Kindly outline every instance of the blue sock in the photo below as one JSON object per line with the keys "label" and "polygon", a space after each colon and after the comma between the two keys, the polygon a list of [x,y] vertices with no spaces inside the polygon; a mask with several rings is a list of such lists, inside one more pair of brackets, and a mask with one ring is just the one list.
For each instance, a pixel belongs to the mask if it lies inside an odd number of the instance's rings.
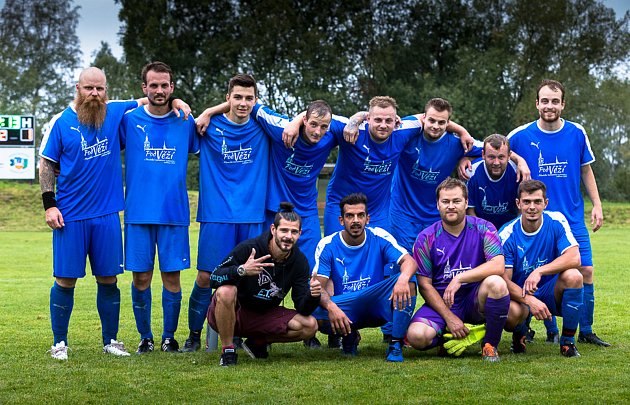
{"label": "blue sock", "polygon": [[578,326],[583,305],[582,302],[583,292],[583,288],[568,288],[564,290],[563,294],[561,307],[563,320],[563,325],[562,334],[560,338],[560,344],[575,343],[574,338],[575,333]]}
{"label": "blue sock", "polygon": [[153,338],[151,327],[152,296],[150,285],[147,289],[142,291],[138,290],[132,282],[131,287],[131,292],[133,311],[136,323],[137,329],[140,334],[141,339]]}
{"label": "blue sock", "polygon": [[559,330],[557,325],[557,321],[555,316],[552,316],[551,320],[544,320],[544,324],[547,331],[547,333],[551,333],[558,334]]}
{"label": "blue sock", "polygon": [[412,295],[411,299],[411,303],[401,310],[393,310],[392,335],[392,340],[402,341],[406,335],[416,304],[417,297]]}
{"label": "blue sock", "polygon": [[59,286],[55,281],[50,292],[50,305],[51,323],[55,345],[63,340],[68,347],[67,337],[69,324],[74,302],[74,287],[70,288],[66,288]]}
{"label": "blue sock", "polygon": [[508,311],[509,310],[510,298],[508,294],[506,296],[498,299],[494,299],[489,297],[486,300],[485,308],[484,308],[486,323],[486,334],[483,343],[490,343],[493,347],[497,348],[501,339],[502,332],[506,323]]}
{"label": "blue sock", "polygon": [[210,305],[212,294],[212,288],[202,288],[198,286],[196,282],[195,283],[189,300],[188,321],[190,331],[197,332],[201,331],[205,322],[209,305]]}
{"label": "blue sock", "polygon": [[162,339],[170,338],[174,338],[174,334],[177,329],[180,312],[182,297],[181,289],[179,292],[171,292],[163,287],[162,292],[163,323],[164,327],[162,337]]}
{"label": "blue sock", "polygon": [[579,324],[580,332],[584,334],[592,333],[592,327],[594,316],[594,284],[583,284],[583,303],[582,310],[580,315]]}
{"label": "blue sock", "polygon": [[109,284],[102,284],[97,282],[97,309],[101,320],[102,328],[102,334],[104,345],[109,344],[112,339],[116,340],[119,325],[120,305],[120,291],[117,286],[117,283]]}

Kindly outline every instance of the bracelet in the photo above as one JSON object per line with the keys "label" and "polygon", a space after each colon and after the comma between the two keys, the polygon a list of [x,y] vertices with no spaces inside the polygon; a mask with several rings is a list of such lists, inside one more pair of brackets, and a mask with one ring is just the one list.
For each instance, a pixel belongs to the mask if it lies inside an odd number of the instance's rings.
{"label": "bracelet", "polygon": [[50,191],[42,193],[42,195],[43,205],[45,210],[49,210],[48,209],[53,207],[57,207],[57,203],[55,197],[55,193],[51,191]]}
{"label": "bracelet", "polygon": [[175,97],[171,95],[168,100],[168,106],[171,110],[172,109],[172,105],[174,101],[175,99],[176,101],[176,97]]}

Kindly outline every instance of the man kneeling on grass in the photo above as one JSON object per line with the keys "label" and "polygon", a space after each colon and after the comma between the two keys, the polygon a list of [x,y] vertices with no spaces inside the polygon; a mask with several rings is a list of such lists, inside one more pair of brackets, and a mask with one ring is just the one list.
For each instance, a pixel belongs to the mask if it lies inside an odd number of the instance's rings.
{"label": "man kneeling on grass", "polygon": [[516,203],[521,215],[504,226],[500,233],[505,256],[505,277],[512,301],[522,304],[510,307],[507,324],[519,324],[513,332],[512,353],[524,353],[526,349],[525,342],[526,325],[524,321],[530,313],[538,320],[548,320],[554,315],[563,317],[563,326],[560,341],[560,353],[566,357],[580,357],[574,338],[583,304],[583,276],[578,270],[581,263],[578,243],[572,233],[565,216],[559,212],[545,210],[548,202],[545,183],[537,180],[528,180],[520,184]]}
{"label": "man kneeling on grass", "polygon": [[[228,256],[211,274],[211,284],[215,291],[207,315],[210,326],[218,332],[222,343],[221,366],[228,366],[237,364],[237,356],[233,343],[233,336],[247,337],[242,348],[253,358],[268,358],[268,344],[276,342],[294,342],[312,338],[317,331],[317,321],[310,315],[319,305],[321,290],[321,283],[315,277],[309,281],[310,269],[306,257],[295,245],[301,233],[301,218],[293,209],[293,205],[289,203],[281,203],[280,210],[276,215],[269,231],[255,238],[243,242],[236,246]],[[280,305],[290,289],[295,310],[286,308]]]}

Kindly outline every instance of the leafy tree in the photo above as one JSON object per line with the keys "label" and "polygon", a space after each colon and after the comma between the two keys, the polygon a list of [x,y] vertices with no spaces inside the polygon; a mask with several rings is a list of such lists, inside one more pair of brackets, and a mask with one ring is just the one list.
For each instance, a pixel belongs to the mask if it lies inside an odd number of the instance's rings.
{"label": "leafy tree", "polygon": [[113,54],[109,44],[105,42],[101,42],[101,47],[96,53],[93,61],[90,65],[98,67],[103,70],[107,77],[108,95],[109,99],[127,99],[138,98],[142,95],[139,77],[140,73],[133,74],[130,70],[128,65],[123,58],[119,61]]}
{"label": "leafy tree", "polygon": [[231,0],[115,0],[122,5],[119,17],[122,22],[122,45],[125,51],[125,59],[131,72],[138,75],[145,64],[151,61],[160,60],[170,65],[174,72],[176,81],[176,95],[189,103],[195,112],[200,112],[208,105],[224,99],[227,81],[233,74],[236,64],[239,28],[235,20],[235,11]]}
{"label": "leafy tree", "polygon": [[70,98],[68,78],[73,76],[73,70],[79,67],[81,53],[78,39],[75,32],[78,20],[78,7],[73,6],[71,0],[6,0],[0,14],[0,96],[3,112],[30,113],[40,118],[49,116],[66,105]]}

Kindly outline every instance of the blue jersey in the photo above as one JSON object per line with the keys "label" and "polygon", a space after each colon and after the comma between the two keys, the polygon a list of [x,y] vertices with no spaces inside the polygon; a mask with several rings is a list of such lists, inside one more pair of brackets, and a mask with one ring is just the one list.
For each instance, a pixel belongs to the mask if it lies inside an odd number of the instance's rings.
{"label": "blue jersey", "polygon": [[365,227],[366,236],[365,240],[360,246],[350,246],[346,244],[341,235],[343,230],[325,237],[318,244],[315,256],[316,262],[313,272],[332,280],[334,287],[334,294],[338,295],[363,289],[378,283],[384,279],[384,268],[386,264],[394,262],[398,263],[407,252],[404,248],[400,247],[394,238],[386,231],[380,228]]}
{"label": "blue jersey", "polygon": [[[529,275],[533,270],[551,262],[561,255],[569,248],[578,244],[572,233],[564,215],[559,212],[543,211],[541,227],[534,233],[526,233],[522,228],[520,216],[507,224],[502,228],[499,234],[502,242],[505,258],[505,267],[513,269],[512,281],[521,287]],[[539,287],[554,278],[555,274],[542,277],[539,283]]]}
{"label": "blue jersey", "polygon": [[558,211],[564,213],[570,225],[584,225],[584,203],[580,188],[581,178],[581,167],[595,161],[586,132],[582,126],[566,120],[562,120],[562,126],[559,130],[551,132],[541,130],[536,121],[517,128],[508,135],[511,148],[526,161],[531,171],[532,178],[542,181],[546,184],[549,202],[548,209],[552,211]]}
{"label": "blue jersey", "polygon": [[[439,184],[451,174],[464,154],[459,136],[448,132],[435,141],[427,140],[423,133],[410,141],[405,147],[400,158],[400,162],[395,174],[392,187],[390,212],[392,217],[401,221],[411,220],[415,221],[419,220],[423,223],[433,223],[440,220],[440,216],[436,206],[435,190]],[[476,140],[473,149],[465,156],[480,156],[484,144]]]}
{"label": "blue jersey", "polygon": [[196,133],[194,120],[190,118],[185,121],[178,117],[172,112],[162,116],[157,116],[148,112],[147,105],[125,114],[120,129],[121,144],[126,147],[125,160],[125,223],[176,225],[189,226],[190,216],[186,182],[188,153],[199,153],[199,139]]}
{"label": "blue jersey", "polygon": [[[413,256],[418,266],[418,275],[432,279],[432,285],[441,295],[456,275],[475,268],[499,255],[502,255],[501,243],[495,228],[491,223],[480,218],[471,216],[466,216],[464,228],[459,236],[454,236],[444,229],[440,220],[422,231],[418,236],[413,248]],[[473,290],[480,282],[464,284],[457,293],[465,294]]]}
{"label": "blue jersey", "polygon": [[246,123],[237,124],[227,119],[225,115],[212,116],[205,135],[201,138],[199,203],[197,217],[197,222],[234,223],[262,223],[265,219],[265,201],[268,187],[269,159],[269,141],[256,121],[250,119]]}
{"label": "blue jersey", "polygon": [[483,159],[474,162],[472,166],[472,174],[467,184],[468,192],[468,207],[475,209],[476,216],[491,222],[498,230],[507,222],[513,219],[517,216],[516,198],[519,183],[516,182],[517,174],[517,166],[511,161],[509,161],[505,172],[499,179],[495,180],[491,178],[484,163]]}
{"label": "blue jersey", "polygon": [[[340,142],[338,159],[327,189],[327,206],[333,206],[338,205],[342,198],[351,193],[362,192],[368,197],[368,210],[372,222],[387,221],[389,210],[391,185],[393,176],[399,161],[400,155],[409,140],[420,133],[422,123],[414,117],[406,117],[402,122],[402,126],[394,130],[390,137],[382,143],[376,143],[370,137],[368,125],[364,123],[360,127],[357,141],[354,145],[347,142]],[[341,132],[336,136],[343,136]]]}
{"label": "blue jersey", "polygon": [[56,193],[57,205],[66,222],[93,218],[121,211],[124,207],[120,147],[118,129],[125,111],[138,107],[137,101],[108,101],[105,121],[99,130],[80,123],[74,106],[70,106],[51,120],[49,124],[49,130],[45,133],[40,146],[40,156],[51,161],[59,163],[60,173],[57,179],[57,188]]}
{"label": "blue jersey", "polygon": [[[326,132],[319,142],[311,145],[304,141],[301,134],[292,148],[285,147],[282,138],[282,132],[290,121],[287,117],[280,115],[266,107],[257,104],[252,111],[252,115],[271,139],[271,154],[269,188],[267,195],[266,208],[270,211],[277,211],[281,202],[288,201],[294,204],[296,212],[302,216],[318,215],[317,200],[318,195],[317,186],[318,176],[322,169],[331,150],[338,144],[338,140],[330,131]],[[336,133],[342,133],[345,124],[340,121],[342,117],[336,117],[330,124],[336,128]]]}

